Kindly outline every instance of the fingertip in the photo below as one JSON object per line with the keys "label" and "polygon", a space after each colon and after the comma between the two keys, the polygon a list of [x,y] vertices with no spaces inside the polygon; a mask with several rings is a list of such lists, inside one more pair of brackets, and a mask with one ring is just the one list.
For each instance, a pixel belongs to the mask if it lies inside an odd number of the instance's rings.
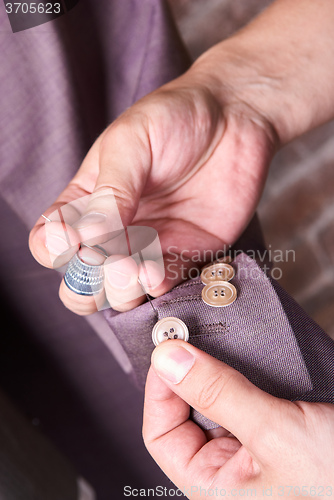
{"label": "fingertip", "polygon": [[30,231],[28,243],[30,251],[35,260],[40,264],[45,267],[52,268],[52,264],[49,253],[46,248],[45,243],[46,238],[45,235],[45,229],[44,224],[39,224],[34,226],[32,230]]}
{"label": "fingertip", "polygon": [[92,314],[97,311],[103,309],[104,304],[106,299],[104,290],[95,295],[87,296],[77,294],[68,288],[64,280],[62,280],[59,290],[59,296],[65,307],[74,313],[81,316]]}
{"label": "fingertip", "polygon": [[68,262],[74,255],[78,251],[80,242],[78,234],[69,225],[56,222],[39,224],[34,227],[30,233],[29,238],[29,244],[30,250],[33,256],[38,263],[45,267],[56,269],[61,267]]}
{"label": "fingertip", "polygon": [[[199,266],[192,262],[184,261],[180,258],[170,261],[168,257],[164,256],[163,268],[164,276],[160,283],[152,289],[149,290],[150,296],[157,297],[162,295],[168,292],[178,285],[188,280],[197,278],[200,274]],[[152,277],[156,275],[153,273],[162,273],[160,264],[152,269]]]}
{"label": "fingertip", "polygon": [[120,255],[113,255],[107,259],[104,266],[105,280],[105,289],[107,298],[110,305],[113,309],[121,312],[125,312],[135,308],[145,301],[145,295],[138,281],[138,267],[134,259],[128,256]]}
{"label": "fingertip", "polygon": [[163,283],[165,276],[164,262],[158,262],[150,260],[146,260],[140,264],[139,269],[139,278],[142,285],[149,294],[155,297],[161,295],[161,286]]}
{"label": "fingertip", "polygon": [[120,255],[112,255],[105,260],[104,267],[106,283],[106,288],[119,291],[124,290],[138,283],[138,267],[134,259],[128,256]]}
{"label": "fingertip", "polygon": [[184,379],[194,365],[196,358],[195,353],[188,349],[189,345],[187,342],[180,340],[172,340],[172,342],[163,342],[153,351],[151,360],[154,368],[158,375],[164,379],[167,383],[178,384]]}
{"label": "fingertip", "polygon": [[126,301],[126,299],[123,300],[125,301],[117,301],[117,299],[112,299],[112,301],[108,300],[110,307],[116,311],[119,312],[124,313],[122,312],[127,312],[134,309],[139,306],[145,302],[145,297],[141,297],[135,300]]}

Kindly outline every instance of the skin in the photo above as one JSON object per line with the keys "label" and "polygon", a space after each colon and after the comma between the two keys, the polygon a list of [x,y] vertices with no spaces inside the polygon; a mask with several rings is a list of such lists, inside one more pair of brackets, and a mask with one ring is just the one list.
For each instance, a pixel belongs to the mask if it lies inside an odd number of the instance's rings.
{"label": "skin", "polygon": [[[237,496],[234,491],[253,490],[253,496],[264,497],[263,489],[271,490],[270,498],[302,496],[313,498],[322,494],[331,497],[334,493],[334,473],[333,469],[334,453],[334,405],[287,401],[276,398],[260,390],[234,369],[179,339],[160,344],[152,354],[152,365],[147,378],[144,413],[143,434],[146,447],[161,468],[181,491],[185,491],[188,498],[195,499],[204,498],[204,493],[200,494],[200,489],[219,491],[212,497],[220,499],[219,492],[224,489],[226,496]],[[206,434],[189,417],[189,405],[223,427],[214,436]]]}
{"label": "skin", "polygon": [[[246,227],[254,212],[262,192],[269,165],[275,150],[275,137],[268,123],[246,106],[240,103],[228,104],[222,108],[213,94],[200,83],[196,84],[191,71],[141,100],[109,127],[92,147],[74,179],[60,196],[55,205],[45,211],[46,216],[54,211],[56,206],[94,192],[95,196],[111,187],[115,195],[124,226],[131,225],[154,227],[158,232],[164,256],[168,260],[168,249],[171,245],[176,252],[194,249],[201,251],[209,249],[217,252],[225,244],[232,244]],[[50,257],[49,250],[45,245],[45,220],[40,218],[30,235],[30,247],[33,254],[40,263],[49,267],[57,260],[55,253]],[[81,315],[96,311],[94,302],[79,297],[80,308],[74,293],[66,289],[63,283],[61,287],[61,297],[67,307]],[[143,301],[143,297],[121,305],[117,304],[120,290],[113,286],[106,278],[106,294],[111,305],[118,310],[130,309]],[[160,287],[148,290],[156,297],[164,293],[181,281],[182,277],[168,274]],[[72,244],[65,256],[70,257],[77,251],[76,241],[88,239],[89,231],[84,235],[68,226],[69,236]],[[138,277],[129,262],[124,261],[123,273]],[[61,223],[46,223],[50,235],[55,225],[55,231],[62,231]],[[101,213],[103,207],[96,208],[94,200],[89,205],[89,213]],[[137,280],[133,279],[125,291],[130,297]],[[107,277],[114,264],[107,259],[105,266]],[[219,230],[224,219],[224,231]]]}

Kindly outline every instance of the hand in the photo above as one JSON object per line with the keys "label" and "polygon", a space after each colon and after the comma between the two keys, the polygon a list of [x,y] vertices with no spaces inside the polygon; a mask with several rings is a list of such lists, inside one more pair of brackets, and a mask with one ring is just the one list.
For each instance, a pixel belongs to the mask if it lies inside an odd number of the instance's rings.
{"label": "hand", "polygon": [[[240,495],[249,489],[255,497],[265,497],[265,492],[272,498],[299,496],[314,497],[318,495],[332,496],[334,491],[334,406],[329,404],[293,402],[276,398],[258,389],[242,375],[230,367],[183,341],[174,340],[159,345],[152,354],[152,366],[147,377],[144,413],[143,436],[149,452],[168,477],[191,499],[205,498],[204,490],[213,497]],[[212,439],[193,422],[189,420],[189,405],[221,426],[215,433],[216,437]]]}
{"label": "hand", "polygon": [[[270,161],[276,148],[333,117],[334,87],[331,83],[334,77],[332,50],[334,8],[332,0],[323,0],[320,7],[312,0],[277,0],[248,26],[203,54],[188,72],[139,101],[107,128],[92,147],[77,174],[52,207],[44,212],[46,216],[63,204],[91,194],[92,200],[87,210],[75,214],[82,217],[79,229],[71,226],[72,214],[67,222],[67,237],[65,242],[63,224],[52,222],[47,230],[56,237],[46,250],[44,220],[40,218],[31,232],[30,247],[35,258],[43,265],[52,267],[55,261],[64,264],[77,250],[80,243],[96,231],[96,219],[108,211],[108,203],[102,203],[102,188],[113,189],[124,226],[135,225],[151,226],[158,231],[166,261],[166,277],[162,284],[148,290],[153,297],[163,294],[183,279],[181,269],[183,256],[206,250],[216,251],[223,245],[232,244],[242,232],[251,218],[261,194]],[[125,302],[132,296],[137,297],[139,268],[132,258],[120,259],[115,255],[105,263],[105,291],[111,306],[120,310],[130,309],[143,301],[143,297]],[[62,283],[59,293],[65,305],[81,315],[96,311],[96,302],[90,298],[75,295]],[[181,256],[170,271],[167,260],[170,246]],[[95,216],[84,217],[95,212]]]}
{"label": "hand", "polygon": [[[184,263],[181,258],[170,266],[168,260],[169,247],[173,246],[173,252],[191,257],[193,251],[217,250],[236,241],[251,219],[262,192],[269,164],[277,145],[269,123],[235,96],[226,96],[225,103],[217,99],[196,67],[180,77],[139,101],[107,128],[91,148],[77,174],[52,206],[44,212],[48,215],[64,204],[93,193],[88,213],[108,213],[108,206],[99,195],[105,189],[112,188],[124,226],[132,225],[153,227],[157,230],[165,259],[166,276],[162,284],[149,290],[150,295],[157,296],[169,290],[187,276],[183,265],[193,267],[202,263]],[[94,216],[89,218],[92,224],[80,229],[73,229],[69,215],[67,233],[71,243],[70,248],[59,239],[63,230],[61,222],[49,223],[48,231],[56,236],[57,248],[45,248],[45,219],[40,218],[30,233],[30,248],[35,258],[44,266],[52,267],[55,260],[64,264],[74,255],[80,242],[94,232]],[[133,260],[129,258],[116,262],[114,258],[105,262],[105,291],[111,306],[119,310],[127,310],[140,304],[145,298],[141,297],[126,303],[119,303],[120,294],[126,299],[137,285],[138,269]],[[90,298],[79,296],[70,291],[63,282],[60,289],[60,296],[67,307],[80,314],[88,314],[96,311],[96,302]],[[116,281],[114,271],[121,271]],[[87,216],[87,208],[81,216]]]}

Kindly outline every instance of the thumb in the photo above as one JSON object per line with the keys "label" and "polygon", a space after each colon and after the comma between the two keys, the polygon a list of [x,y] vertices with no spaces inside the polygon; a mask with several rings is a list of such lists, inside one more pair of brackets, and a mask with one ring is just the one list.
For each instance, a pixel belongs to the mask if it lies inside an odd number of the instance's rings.
{"label": "thumb", "polygon": [[79,233],[82,241],[88,241],[92,238],[96,238],[93,243],[100,243],[109,239],[112,234],[130,225],[138,209],[139,201],[145,186],[151,166],[151,155],[150,142],[144,115],[131,112],[123,115],[105,130],[99,146],[99,168],[94,189],[80,219],[75,223],[75,228]]}
{"label": "thumb", "polygon": [[264,392],[255,386],[236,370],[212,357],[206,353],[183,341],[174,340],[170,342],[163,342],[154,351],[152,357],[152,364],[155,371],[174,392],[191,406],[211,420],[219,424],[230,432],[255,455],[262,455],[261,442],[266,429],[271,433],[275,424],[277,412],[282,410],[280,405],[293,404],[288,401],[278,399]]}
{"label": "thumb", "polygon": [[[105,130],[95,142],[84,159],[77,173],[58,198],[44,213],[51,221],[61,221],[64,229],[65,224],[71,226],[61,232],[53,223],[48,224],[48,235],[51,239],[53,231],[58,241],[61,237],[66,244],[69,231],[71,231],[71,242],[70,249],[74,248],[73,252],[64,254],[65,263],[69,260],[78,247],[72,245],[72,239],[76,245],[79,241],[94,245],[107,241],[114,231],[120,233],[126,225],[130,224],[137,210],[140,197],[144,188],[151,165],[151,158],[149,138],[146,132],[145,118],[131,117],[131,113],[125,113]],[[59,257],[63,255],[63,248],[57,248],[50,257],[45,228],[45,220],[40,216],[30,234],[29,243],[31,251],[36,260],[46,267],[55,267],[54,262],[59,262]],[[122,253],[124,245],[120,248],[114,253]]]}

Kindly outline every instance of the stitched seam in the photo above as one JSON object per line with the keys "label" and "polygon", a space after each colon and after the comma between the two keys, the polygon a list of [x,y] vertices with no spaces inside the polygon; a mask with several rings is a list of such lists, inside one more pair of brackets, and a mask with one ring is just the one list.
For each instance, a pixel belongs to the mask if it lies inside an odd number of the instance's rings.
{"label": "stitched seam", "polygon": [[[205,331],[208,335],[213,334],[221,333],[224,334],[230,333],[230,325],[227,325],[224,321],[224,323],[220,321],[217,323],[203,324],[199,325],[200,329]],[[195,335],[197,337],[202,335],[206,335],[206,333],[203,334]]]}
{"label": "stitched seam", "polygon": [[173,288],[177,290],[186,288],[194,286],[198,286],[198,285],[202,284],[200,280],[199,280],[195,282],[186,283],[186,284],[179,285]]}
{"label": "stitched seam", "polygon": [[213,330],[217,332],[218,331],[230,332],[229,331],[230,325],[225,324],[227,323],[218,322],[218,323],[205,324],[201,325],[201,328],[211,331]]}
{"label": "stitched seam", "polygon": [[212,332],[202,333],[198,335],[190,334],[190,336],[189,340],[191,340],[203,338],[207,339],[208,337],[212,337],[217,335],[217,333],[223,333],[221,334],[225,336],[230,332],[228,331],[222,331],[224,332],[218,331],[220,332]]}
{"label": "stitched seam", "polygon": [[205,332],[198,335],[194,335],[193,333],[192,337],[198,337],[204,335],[210,335],[219,334],[224,334],[224,335],[229,333],[229,331],[228,329],[220,328],[219,327],[207,329],[200,327],[200,328],[204,330],[204,331]]}
{"label": "stitched seam", "polygon": [[158,308],[165,307],[171,304],[185,302],[199,301],[202,299],[198,296],[186,296],[184,297],[177,298],[161,303],[158,307]]}

